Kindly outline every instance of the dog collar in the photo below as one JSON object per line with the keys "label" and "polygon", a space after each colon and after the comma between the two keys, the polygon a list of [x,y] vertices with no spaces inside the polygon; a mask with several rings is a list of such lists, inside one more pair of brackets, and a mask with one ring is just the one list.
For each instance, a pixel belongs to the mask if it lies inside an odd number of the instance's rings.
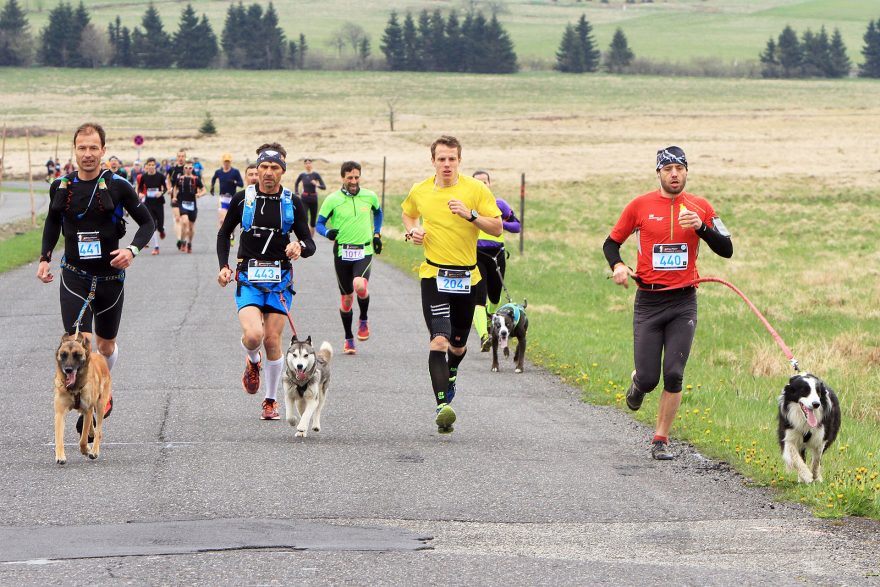
{"label": "dog collar", "polygon": [[513,323],[514,321],[514,327],[516,327],[520,321],[521,315],[520,307],[515,304],[508,303],[499,308],[497,311],[501,311],[505,309],[510,309],[512,313]]}

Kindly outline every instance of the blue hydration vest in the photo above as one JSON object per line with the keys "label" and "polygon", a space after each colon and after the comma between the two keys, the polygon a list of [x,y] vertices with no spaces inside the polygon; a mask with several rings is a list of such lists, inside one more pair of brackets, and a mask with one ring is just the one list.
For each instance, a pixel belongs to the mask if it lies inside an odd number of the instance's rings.
{"label": "blue hydration vest", "polygon": [[[250,184],[246,189],[241,224],[243,231],[248,231],[252,228],[255,212],[257,195],[256,186]],[[281,196],[281,205],[282,221],[281,232],[285,234],[290,233],[294,223],[294,210],[292,198],[292,192],[288,189],[283,189]]]}

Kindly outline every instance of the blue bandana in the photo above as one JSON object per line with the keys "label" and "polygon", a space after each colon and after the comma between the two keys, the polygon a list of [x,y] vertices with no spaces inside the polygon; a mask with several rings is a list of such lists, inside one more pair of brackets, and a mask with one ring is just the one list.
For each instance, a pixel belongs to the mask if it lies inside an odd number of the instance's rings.
{"label": "blue bandana", "polygon": [[660,170],[664,166],[672,164],[679,164],[684,166],[687,171],[688,166],[687,161],[684,151],[680,147],[674,146],[670,146],[668,147],[657,151],[657,157],[656,170]]}
{"label": "blue bandana", "polygon": [[286,170],[286,163],[278,151],[266,149],[260,152],[257,159],[257,165],[263,162],[272,162],[276,163],[280,165],[285,172]]}

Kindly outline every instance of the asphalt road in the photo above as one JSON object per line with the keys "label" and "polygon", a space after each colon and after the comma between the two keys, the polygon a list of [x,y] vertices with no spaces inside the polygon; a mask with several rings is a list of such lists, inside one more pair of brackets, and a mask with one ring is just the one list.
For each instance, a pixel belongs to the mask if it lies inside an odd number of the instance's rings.
{"label": "asphalt road", "polygon": [[[27,190],[28,186],[27,182],[4,180],[2,193],[0,193],[0,223],[4,223],[22,219],[30,218],[31,212],[30,196],[28,191],[19,191],[23,189]],[[35,210],[38,215],[47,210],[49,205],[48,190],[48,184],[42,181],[35,180],[33,185],[35,201]],[[10,187],[16,187],[15,191],[9,190]]]}
{"label": "asphalt road", "polygon": [[321,240],[317,257],[296,262],[295,323],[300,334],[334,344],[333,380],[321,432],[299,440],[285,421],[259,421],[260,397],[246,395],[239,386],[243,362],[231,288],[216,285],[214,201],[203,201],[193,255],[180,254],[167,239],[159,256],[141,255],[129,272],[114,383],[115,410],[107,422],[101,459],[90,462],[75,449],[74,415],[67,416],[68,465],[55,465],[52,442],[53,353],[61,333],[57,282],[47,286],[36,281],[34,264],[0,276],[0,337],[2,396],[5,403],[5,449],[0,454],[0,585],[269,585],[273,584],[492,585],[879,585],[878,524],[857,520],[823,522],[798,506],[778,503],[769,491],[747,487],[740,476],[678,443],[676,461],[655,463],[648,456],[649,430],[618,410],[581,404],[575,391],[533,367],[516,376],[509,361],[498,375],[489,372],[489,355],[471,351],[460,370],[455,433],[441,438],[436,432],[427,368],[427,339],[416,280],[380,262],[374,266],[370,314],[373,336],[352,356],[343,356],[336,287],[327,240]]}

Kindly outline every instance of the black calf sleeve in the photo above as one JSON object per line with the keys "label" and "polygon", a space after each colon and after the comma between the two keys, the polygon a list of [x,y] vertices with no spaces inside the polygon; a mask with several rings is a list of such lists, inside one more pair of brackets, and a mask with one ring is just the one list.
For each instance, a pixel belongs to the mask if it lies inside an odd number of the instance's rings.
{"label": "black calf sleeve", "polygon": [[434,392],[437,404],[446,403],[446,393],[449,383],[449,367],[447,363],[445,352],[431,350],[429,353],[429,371]]}
{"label": "black calf sleeve", "polygon": [[360,312],[359,317],[360,320],[367,320],[367,315],[369,304],[369,295],[364,298],[357,298],[357,302],[359,307]]}
{"label": "black calf sleeve", "polygon": [[457,374],[457,369],[459,365],[462,361],[466,354],[467,350],[465,347],[465,352],[460,355],[457,355],[451,352],[451,348],[448,352],[447,357],[448,368],[449,366],[450,377],[455,377]]}
{"label": "black calf sleeve", "polygon": [[347,312],[340,310],[340,315],[345,332],[345,338],[349,339],[353,338],[352,329],[353,316],[353,312],[350,310]]}

